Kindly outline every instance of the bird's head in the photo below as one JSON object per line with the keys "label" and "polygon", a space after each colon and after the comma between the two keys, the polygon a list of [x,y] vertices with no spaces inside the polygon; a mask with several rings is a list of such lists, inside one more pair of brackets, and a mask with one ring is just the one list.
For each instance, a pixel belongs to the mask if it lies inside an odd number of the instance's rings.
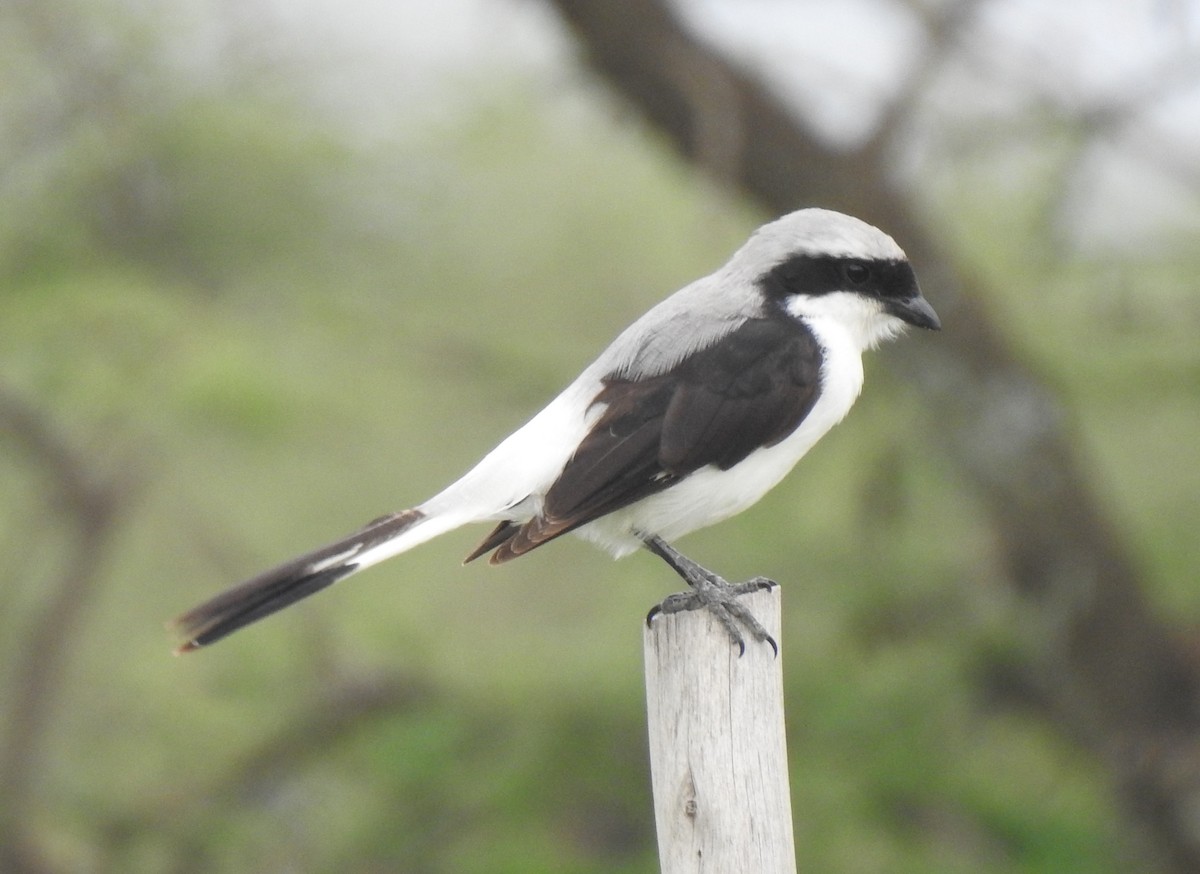
{"label": "bird's head", "polygon": [[940,329],[940,319],[922,294],[907,256],[891,237],[871,225],[847,215],[823,209],[802,209],[761,227],[732,259],[729,266],[753,282],[771,305],[780,306],[797,319],[833,321],[850,331],[866,349],[901,332],[908,325],[934,330]]}

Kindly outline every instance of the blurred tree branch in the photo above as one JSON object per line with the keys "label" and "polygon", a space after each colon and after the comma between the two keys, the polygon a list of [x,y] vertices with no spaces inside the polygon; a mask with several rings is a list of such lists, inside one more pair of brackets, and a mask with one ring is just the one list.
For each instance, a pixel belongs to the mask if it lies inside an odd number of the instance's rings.
{"label": "blurred tree branch", "polygon": [[380,677],[357,676],[335,682],[299,713],[283,721],[282,729],[241,756],[204,795],[208,803],[216,805],[230,801],[243,803],[269,794],[273,786],[292,776],[304,762],[326,755],[330,748],[351,734],[362,730],[374,721],[412,712],[433,700],[434,691],[428,683],[413,677],[397,675]]}
{"label": "blurred tree branch", "polygon": [[279,729],[266,735],[260,742],[219,765],[219,770],[206,785],[189,788],[184,794],[173,792],[140,812],[118,812],[101,826],[108,857],[104,870],[125,870],[147,834],[169,838],[176,874],[211,871],[219,862],[212,858],[212,832],[219,827],[216,821],[236,818],[241,810],[248,812],[272,806],[283,788],[290,782],[301,780],[307,764],[327,758],[342,742],[378,723],[403,717],[428,708],[437,693],[427,682],[404,673],[378,676],[357,675],[330,679],[309,701],[281,720]]}
{"label": "blurred tree branch", "polygon": [[918,104],[927,92],[935,76],[958,48],[964,32],[971,22],[977,10],[987,0],[955,0],[931,10],[916,0],[909,0],[906,4],[922,23],[927,34],[927,45],[915,67],[885,109],[868,144],[862,148],[865,153],[874,152],[882,155],[892,146],[902,127],[910,121]]}
{"label": "blurred tree branch", "polygon": [[1136,567],[1121,536],[1103,512],[1081,469],[1067,410],[1014,353],[983,305],[986,290],[957,264],[922,217],[918,199],[892,172],[890,150],[878,140],[865,148],[841,151],[821,140],[762,82],[692,35],[669,0],[549,0],[575,35],[588,63],[646,116],[682,155],[710,170],[714,122],[702,106],[707,89],[718,122],[735,128],[719,134],[725,144],[715,173],[777,215],[811,203],[843,210],[886,229],[904,245],[947,328],[935,341],[906,344],[892,358],[921,391],[929,414],[928,438],[972,486],[989,514],[1011,584],[1022,600],[1024,624],[1040,633],[1038,660],[1031,670],[1056,720],[1111,768],[1125,806],[1173,871],[1200,871],[1200,714],[1196,706],[1200,677],[1143,598]]}
{"label": "blurred tree branch", "polygon": [[126,469],[100,478],[89,459],[66,442],[58,427],[45,412],[6,387],[0,385],[0,439],[15,452],[25,456],[46,482],[46,504],[68,530],[58,575],[49,581],[40,611],[21,634],[12,663],[6,667],[12,674],[11,692],[3,703],[3,731],[0,735],[0,870],[12,872],[43,871],[36,848],[24,830],[26,816],[36,805],[36,780],[44,765],[44,740],[51,735],[49,724],[86,608],[104,580],[104,565],[120,519],[133,500],[135,480]]}

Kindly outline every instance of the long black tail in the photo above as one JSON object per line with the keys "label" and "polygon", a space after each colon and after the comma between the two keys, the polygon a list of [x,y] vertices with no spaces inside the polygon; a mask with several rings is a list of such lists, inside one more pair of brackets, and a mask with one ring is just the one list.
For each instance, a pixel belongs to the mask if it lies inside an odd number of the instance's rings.
{"label": "long black tail", "polygon": [[418,510],[408,510],[379,518],[347,537],[273,568],[229,589],[178,617],[169,624],[186,639],[174,652],[181,654],[210,644],[249,624],[257,621],[327,587],[359,570],[367,551],[403,533],[426,516]]}

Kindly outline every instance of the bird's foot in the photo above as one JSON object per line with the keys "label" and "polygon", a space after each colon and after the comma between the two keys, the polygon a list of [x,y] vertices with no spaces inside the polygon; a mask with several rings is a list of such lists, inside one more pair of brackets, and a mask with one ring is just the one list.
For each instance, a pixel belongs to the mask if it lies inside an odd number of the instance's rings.
{"label": "bird's foot", "polygon": [[772,588],[778,584],[764,577],[757,577],[738,584],[732,584],[714,575],[689,582],[694,587],[689,591],[678,592],[670,595],[650,610],[646,618],[647,625],[651,624],[655,616],[701,609],[707,609],[724,627],[732,643],[738,647],[740,657],[745,651],[745,640],[739,624],[756,640],[770,645],[775,655],[778,656],[778,644],[746,606],[737,599],[743,595]]}
{"label": "bird's foot", "polygon": [[643,539],[647,547],[670,564],[689,586],[689,590],[672,594],[650,610],[645,619],[648,627],[656,616],[706,608],[724,627],[732,643],[739,648],[739,658],[745,651],[744,629],[755,641],[768,643],[777,657],[778,644],[746,606],[737,599],[744,595],[773,588],[779,584],[765,577],[755,577],[742,583],[732,584],[686,557],[657,537],[648,537]]}

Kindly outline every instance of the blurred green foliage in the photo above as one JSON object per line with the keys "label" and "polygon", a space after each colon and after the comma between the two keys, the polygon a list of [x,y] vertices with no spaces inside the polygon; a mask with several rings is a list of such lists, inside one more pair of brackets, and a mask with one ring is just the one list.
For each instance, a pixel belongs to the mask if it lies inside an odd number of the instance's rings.
{"label": "blurred green foliage", "polygon": [[[0,221],[0,359],[3,383],[37,406],[96,474],[135,481],[132,502],[77,635],[37,753],[36,790],[20,825],[50,870],[175,871],[645,872],[656,868],[643,723],[640,624],[646,609],[676,584],[650,557],[613,563],[584,544],[566,540],[503,568],[458,564],[482,531],[454,533],[204,653],[172,660],[163,621],[226,584],[438,490],[529,416],[624,325],[670,290],[718,265],[760,219],[681,167],[658,143],[576,84],[552,98],[517,79],[459,94],[457,111],[367,145],[304,103],[304,80],[284,89],[255,79],[188,77],[163,60],[153,27],[106,19],[105,77],[54,82],[58,95],[89,82],[98,91],[40,145],[5,137],[9,208]],[[870,358],[867,393],[849,421],[760,506],[685,546],[733,578],[763,573],[785,582],[784,648],[795,815],[803,869],[842,872],[1119,872],[1129,864],[1105,774],[1034,716],[989,689],[1024,646],[972,496],[923,448],[909,391],[887,373],[886,351]],[[1042,184],[1034,172],[1007,210],[974,214],[947,189],[942,202],[965,217],[951,232],[976,269],[1004,278],[994,308],[1072,404],[1100,486],[1141,550],[1164,610],[1194,616],[1198,599],[1186,570],[1197,565],[1194,447],[1200,374],[1193,342],[1200,310],[1186,290],[1194,255],[1148,264],[1113,255],[1064,264],[1037,257],[1035,218],[1018,209]],[[17,654],[42,616],[70,529],[27,455],[0,453],[6,564],[0,596],[0,692],[20,687]],[[8,121],[27,119],[20,88],[51,78],[58,55],[28,51],[17,58],[25,75],[0,86]]]}

